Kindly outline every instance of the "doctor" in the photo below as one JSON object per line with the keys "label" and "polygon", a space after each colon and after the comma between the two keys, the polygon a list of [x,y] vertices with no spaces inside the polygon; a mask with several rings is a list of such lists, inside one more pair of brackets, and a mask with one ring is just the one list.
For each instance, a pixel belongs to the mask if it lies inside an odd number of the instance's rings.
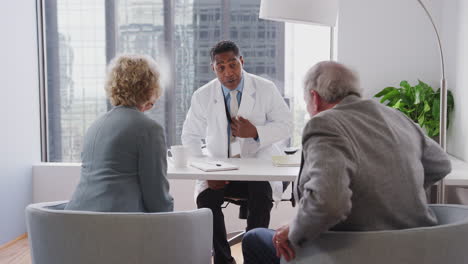
{"label": "doctor", "polygon": [[[181,138],[183,145],[188,147],[194,156],[202,156],[201,145],[201,139],[205,140],[206,144],[207,155],[214,158],[225,158],[230,157],[271,159],[271,156],[280,154],[280,150],[275,144],[290,137],[292,125],[290,111],[273,82],[243,71],[244,61],[236,44],[231,41],[220,41],[211,50],[211,67],[217,78],[211,81],[194,92],[189,110],[184,124]],[[232,197],[247,198],[249,212],[247,222],[247,230],[259,227],[268,227],[270,219],[270,212],[273,205],[272,200],[277,201],[281,199],[282,191],[282,183],[278,182],[230,181],[198,181],[196,188],[196,199],[198,208],[209,208],[213,211],[214,236],[213,240],[215,264],[226,263],[234,263],[226,237],[224,218],[221,208],[224,197]]]}

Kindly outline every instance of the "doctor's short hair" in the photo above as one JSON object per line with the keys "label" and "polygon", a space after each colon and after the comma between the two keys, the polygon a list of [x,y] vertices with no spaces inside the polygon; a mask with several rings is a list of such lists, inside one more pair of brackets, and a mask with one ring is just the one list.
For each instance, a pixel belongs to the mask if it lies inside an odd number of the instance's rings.
{"label": "doctor's short hair", "polygon": [[316,91],[325,102],[330,103],[335,103],[341,100],[347,96],[353,94],[361,97],[361,92],[358,76],[353,71],[342,64],[331,61],[323,61],[318,63],[307,71],[304,81],[304,91],[308,99],[312,90]]}
{"label": "doctor's short hair", "polygon": [[112,105],[116,106],[120,105],[134,107],[145,103],[151,99],[152,95],[156,95],[156,99],[160,97],[162,93],[162,89],[160,83],[160,75],[155,61],[150,57],[145,55],[127,54],[123,54],[115,57],[108,65],[105,86],[106,93]]}
{"label": "doctor's short hair", "polygon": [[228,40],[224,40],[219,42],[214,46],[212,48],[210,51],[211,62],[214,62],[215,55],[220,54],[226,52],[232,51],[236,57],[239,57],[240,56],[240,52],[239,48],[235,42]]}

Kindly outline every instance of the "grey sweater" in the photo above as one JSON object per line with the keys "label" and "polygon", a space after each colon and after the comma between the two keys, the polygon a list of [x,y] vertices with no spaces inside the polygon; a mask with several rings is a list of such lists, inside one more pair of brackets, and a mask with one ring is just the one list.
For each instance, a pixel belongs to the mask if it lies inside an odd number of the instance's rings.
{"label": "grey sweater", "polygon": [[85,135],[82,156],[82,164],[80,181],[73,195],[66,208],[70,210],[82,210],[110,212],[165,212],[173,210],[173,199],[169,193],[169,185],[166,177],[167,169],[165,136],[162,127],[135,108],[123,107],[115,107],[94,122],[90,127]]}
{"label": "grey sweater", "polygon": [[447,154],[414,123],[398,111],[371,100],[365,100],[353,95],[347,97],[332,109],[321,112],[309,121],[303,133],[303,158],[296,196],[298,200],[298,212],[290,227],[289,237],[294,246],[299,246],[305,241],[316,238],[319,234],[330,229],[335,230],[352,231],[389,230],[435,225],[437,221],[434,214],[427,204],[425,189],[446,176],[451,170],[451,164]]}

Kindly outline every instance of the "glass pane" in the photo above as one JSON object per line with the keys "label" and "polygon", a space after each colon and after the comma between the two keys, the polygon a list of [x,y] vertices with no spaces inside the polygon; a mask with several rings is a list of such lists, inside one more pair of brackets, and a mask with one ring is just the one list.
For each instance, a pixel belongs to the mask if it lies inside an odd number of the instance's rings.
{"label": "glass pane", "polygon": [[175,126],[175,132],[174,144],[181,144],[181,135],[183,124],[185,120],[186,114],[190,106],[192,93],[195,89],[195,69],[200,68],[200,72],[209,73],[209,63],[197,65],[194,62],[195,53],[201,52],[198,50],[194,49],[194,0],[175,0],[175,13],[174,17],[175,21],[174,41],[175,57]]}
{"label": "glass pane", "polygon": [[293,99],[287,101],[294,113],[295,125],[294,142],[297,146],[305,120],[305,109],[302,99],[302,79],[306,69],[319,60],[329,59],[329,29],[310,26],[289,26],[286,32],[284,23],[258,19],[260,0],[98,0],[44,0],[46,23],[47,84],[48,134],[48,161],[79,162],[83,137],[90,124],[110,108],[104,92],[105,67],[108,61],[118,53],[132,53],[145,54],[154,58],[159,66],[165,92],[152,110],[145,113],[165,127],[168,145],[179,144],[183,124],[194,91],[216,77],[210,67],[210,49],[218,40],[229,39],[235,41],[239,46],[244,57],[245,70],[274,81],[281,93]]}
{"label": "glass pane", "polygon": [[309,119],[309,115],[306,109],[306,105],[303,98],[303,80],[307,70],[318,62],[326,60],[330,60],[330,51],[331,45],[330,41],[331,31],[329,27],[325,27],[319,26],[287,23],[286,28],[286,52],[285,56],[286,60],[286,94],[291,100],[291,109],[293,113],[294,127],[292,141],[291,145],[297,147],[301,145],[302,130]]}
{"label": "glass pane", "polygon": [[238,44],[245,61],[244,67],[247,72],[253,73],[274,81],[282,94],[284,93],[284,23],[262,20],[258,19],[260,0],[241,0],[233,1],[221,0],[217,1],[209,0],[175,0],[175,18],[176,88],[176,142],[180,144],[180,136],[186,113],[190,106],[191,95],[195,90],[204,85],[216,77],[210,66],[211,61],[209,52],[213,45],[224,39],[232,40]]}
{"label": "glass pane", "polygon": [[87,128],[96,118],[100,114],[104,113],[107,108],[103,86],[106,61],[105,56],[105,36],[104,1],[88,0],[54,0],[44,1],[45,5],[46,30],[47,80],[48,144],[49,161],[79,161],[81,152],[83,137]]}
{"label": "glass pane", "polygon": [[[116,38],[117,54],[125,53],[136,54],[144,54],[154,58],[157,63],[163,79],[161,83],[165,93],[156,103],[150,111],[145,112],[148,116],[155,120],[167,130],[167,118],[169,109],[167,107],[167,90],[172,88],[167,79],[171,63],[169,62],[170,58],[166,56],[165,48],[164,9],[164,4],[163,0],[115,0],[117,16],[116,23],[117,34]],[[168,142],[172,139],[168,137]]]}

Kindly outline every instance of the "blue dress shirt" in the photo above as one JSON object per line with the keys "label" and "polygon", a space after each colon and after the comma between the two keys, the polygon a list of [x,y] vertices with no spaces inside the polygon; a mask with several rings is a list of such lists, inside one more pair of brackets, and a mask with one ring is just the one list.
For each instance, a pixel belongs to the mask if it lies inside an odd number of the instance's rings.
{"label": "blue dress shirt", "polygon": [[[225,103],[227,107],[229,113],[230,115],[230,104],[231,96],[230,94],[231,90],[227,88],[223,85],[221,85],[224,97]],[[240,106],[241,101],[242,97],[242,93],[244,86],[244,79],[243,76],[238,86],[235,90],[237,90],[238,91],[237,96],[238,106]]]}

